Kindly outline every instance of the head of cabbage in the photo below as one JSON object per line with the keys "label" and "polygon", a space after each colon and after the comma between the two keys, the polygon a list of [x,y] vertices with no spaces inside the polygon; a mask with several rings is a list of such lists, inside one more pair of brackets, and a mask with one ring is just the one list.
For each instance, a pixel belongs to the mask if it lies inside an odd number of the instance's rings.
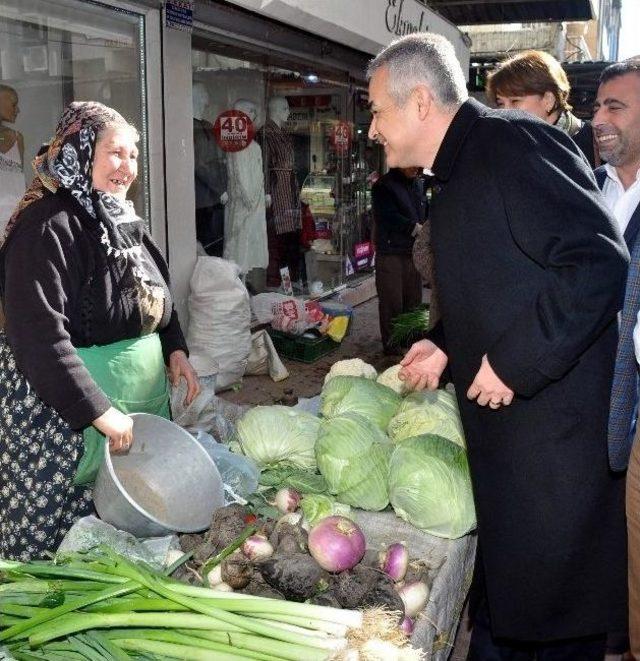
{"label": "head of cabbage", "polygon": [[389,439],[377,426],[367,419],[355,413],[345,413],[322,422],[316,445],[316,456],[318,468],[329,486],[329,490],[339,502],[367,510],[378,511],[383,509],[389,504],[388,489],[388,478],[389,460],[393,447]]}
{"label": "head of cabbage", "polygon": [[400,405],[401,397],[390,388],[367,378],[346,376],[336,376],[327,382],[322,389],[320,412],[325,418],[329,418],[346,413],[356,413],[375,423],[381,430],[386,431],[388,424]]}
{"label": "head of cabbage", "polygon": [[231,449],[242,453],[254,460],[260,468],[285,462],[307,469],[314,469],[316,465],[314,448],[320,425],[320,420],[308,412],[297,410],[290,407],[275,405],[273,406],[258,406],[247,411],[237,423],[236,434],[236,443],[231,443]]}
{"label": "head of cabbage", "polygon": [[463,448],[440,436],[428,434],[405,440],[396,446],[391,457],[389,472],[389,497],[394,510],[398,516],[418,528],[432,535],[451,539],[460,537],[476,527],[475,510],[466,453]]}
{"label": "head of cabbage", "polygon": [[415,392],[407,395],[401,403],[396,414],[391,420],[387,430],[390,437],[393,441],[398,442],[408,438],[424,434],[437,434],[465,448],[464,434],[455,395],[444,390],[437,390],[432,392],[427,391]]}

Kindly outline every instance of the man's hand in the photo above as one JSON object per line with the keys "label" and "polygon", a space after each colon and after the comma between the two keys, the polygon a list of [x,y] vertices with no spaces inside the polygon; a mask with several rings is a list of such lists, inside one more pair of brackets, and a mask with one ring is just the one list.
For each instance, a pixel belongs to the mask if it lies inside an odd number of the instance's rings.
{"label": "man's hand", "polygon": [[402,367],[399,373],[399,378],[404,381],[411,390],[421,390],[425,388],[432,390],[437,389],[440,378],[448,362],[448,356],[432,342],[428,340],[423,340],[415,342],[400,363]]}
{"label": "man's hand", "polygon": [[184,401],[184,405],[188,406],[195,398],[199,394],[201,389],[196,371],[189,361],[184,351],[180,350],[176,350],[171,353],[169,357],[169,365],[168,370],[170,383],[176,387],[181,377],[185,378],[187,386],[187,394]]}
{"label": "man's hand", "polygon": [[502,405],[506,406],[512,403],[514,392],[503,383],[493,370],[485,353],[482,359],[480,368],[467,392],[467,397],[471,400],[475,400],[481,406],[489,405],[492,409],[497,409]]}

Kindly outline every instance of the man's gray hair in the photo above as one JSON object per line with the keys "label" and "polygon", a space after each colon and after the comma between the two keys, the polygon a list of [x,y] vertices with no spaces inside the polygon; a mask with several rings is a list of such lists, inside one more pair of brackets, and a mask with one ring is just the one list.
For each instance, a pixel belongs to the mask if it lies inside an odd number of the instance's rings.
{"label": "man's gray hair", "polygon": [[388,69],[388,92],[397,105],[404,105],[413,89],[419,85],[427,85],[439,105],[448,109],[456,108],[468,98],[465,77],[452,45],[445,37],[431,33],[412,33],[396,40],[382,50],[369,64],[366,77],[371,78],[375,72],[382,68]]}

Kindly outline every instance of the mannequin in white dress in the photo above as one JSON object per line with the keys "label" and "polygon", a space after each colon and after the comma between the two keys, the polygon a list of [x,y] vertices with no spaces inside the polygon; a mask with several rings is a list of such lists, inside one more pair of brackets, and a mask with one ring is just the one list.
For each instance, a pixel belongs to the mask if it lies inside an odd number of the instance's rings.
{"label": "mannequin in white dress", "polygon": [[[234,261],[245,275],[253,269],[265,269],[269,262],[267,236],[265,196],[262,153],[260,146],[253,140],[244,150],[228,153],[227,158],[228,191],[229,199],[226,208],[224,258]],[[256,105],[248,99],[238,99],[233,107],[247,114],[255,126],[258,114]]]}
{"label": "mannequin in white dress", "polygon": [[19,113],[18,96],[15,90],[9,86],[0,84],[0,235],[4,234],[5,227],[10,217],[25,191],[26,186],[24,174],[24,143],[22,134],[18,131],[5,125],[15,123]]}

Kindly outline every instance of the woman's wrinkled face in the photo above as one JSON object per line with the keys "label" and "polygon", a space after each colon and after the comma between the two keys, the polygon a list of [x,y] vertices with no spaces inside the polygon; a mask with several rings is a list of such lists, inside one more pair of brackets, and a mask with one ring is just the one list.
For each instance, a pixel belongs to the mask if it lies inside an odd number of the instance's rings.
{"label": "woman's wrinkled face", "polygon": [[101,133],[96,144],[92,170],[92,185],[94,189],[106,192],[125,199],[127,191],[137,176],[138,167],[137,163],[138,153],[137,143],[138,139],[137,133],[133,127],[109,127]]}

